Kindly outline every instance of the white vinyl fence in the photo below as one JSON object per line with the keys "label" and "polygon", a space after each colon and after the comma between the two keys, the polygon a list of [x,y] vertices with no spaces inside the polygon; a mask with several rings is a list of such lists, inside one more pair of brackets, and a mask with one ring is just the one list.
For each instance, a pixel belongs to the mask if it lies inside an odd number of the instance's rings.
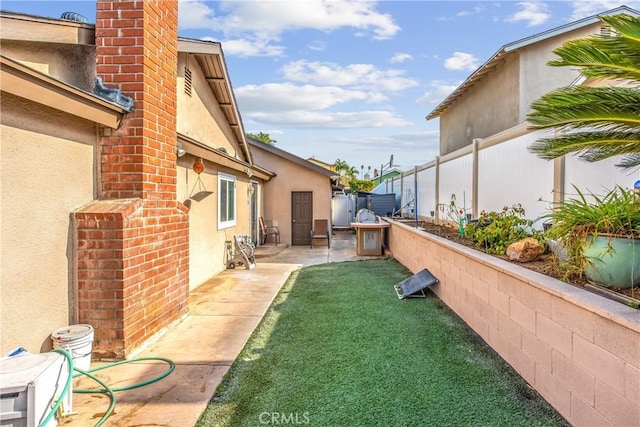
{"label": "white vinyl fence", "polygon": [[[528,147],[536,140],[547,135],[546,131],[529,132],[524,123],[511,129],[483,140],[475,140],[474,144],[403,173],[389,181],[389,191],[401,194],[401,215],[414,219],[416,204],[419,219],[447,220],[448,207],[454,194],[456,206],[475,218],[483,211],[500,211],[505,206],[521,204],[525,210],[527,219],[536,220],[535,227],[542,228],[542,221],[538,217],[550,211],[553,203],[578,196],[574,185],[584,193],[602,195],[618,185],[625,188],[633,188],[634,182],[640,179],[640,170],[626,171],[614,166],[621,159],[617,158],[592,163],[581,160],[574,155],[550,161],[541,159],[528,151]],[[415,178],[417,172],[417,192]]]}

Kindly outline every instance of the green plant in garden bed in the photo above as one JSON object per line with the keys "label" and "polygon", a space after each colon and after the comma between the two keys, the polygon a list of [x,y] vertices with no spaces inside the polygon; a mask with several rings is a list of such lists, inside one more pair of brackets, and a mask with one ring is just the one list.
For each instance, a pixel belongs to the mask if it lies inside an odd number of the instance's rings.
{"label": "green plant in garden bed", "polygon": [[611,258],[621,255],[615,253],[613,239],[618,238],[631,239],[631,244],[636,245],[640,238],[640,199],[631,191],[619,186],[602,196],[591,194],[587,197],[579,189],[574,186],[578,196],[555,206],[554,211],[543,217],[551,220],[553,225],[545,234],[550,239],[559,239],[563,244],[566,260],[562,267],[568,274],[581,275],[590,264],[599,267],[602,262],[598,259],[594,259],[586,253],[598,237],[606,237],[609,243],[603,253],[598,254],[600,258],[607,256]]}
{"label": "green plant in garden bed", "polygon": [[509,207],[505,206],[500,212],[482,212],[477,222],[470,223],[466,228],[465,235],[474,239],[477,247],[491,254],[504,255],[511,244],[527,237],[533,237],[540,241],[542,240],[542,232],[532,228],[533,221],[529,220],[525,218],[525,210],[520,204],[516,204]]}

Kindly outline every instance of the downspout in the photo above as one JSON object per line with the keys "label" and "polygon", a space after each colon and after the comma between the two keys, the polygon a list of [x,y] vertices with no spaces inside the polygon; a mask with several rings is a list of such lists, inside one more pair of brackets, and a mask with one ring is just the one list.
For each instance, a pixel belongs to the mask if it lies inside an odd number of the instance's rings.
{"label": "downspout", "polygon": [[70,217],[70,235],[71,245],[69,256],[69,283],[70,287],[68,292],[69,304],[68,317],[71,325],[79,323],[79,305],[78,300],[79,296],[78,281],[78,264],[77,260],[78,254],[78,224],[75,212],[71,212]]}

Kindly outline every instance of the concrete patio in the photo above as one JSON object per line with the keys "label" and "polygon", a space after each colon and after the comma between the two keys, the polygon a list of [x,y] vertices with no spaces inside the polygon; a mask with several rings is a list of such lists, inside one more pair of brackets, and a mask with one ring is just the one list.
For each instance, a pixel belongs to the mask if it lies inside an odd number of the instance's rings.
{"label": "concrete patio", "polygon": [[[256,249],[256,268],[251,270],[241,269],[227,270],[207,281],[192,292],[189,301],[189,315],[133,357],[161,357],[171,359],[175,364],[175,370],[164,379],[143,387],[118,392],[115,410],[104,426],[170,426],[181,427],[194,425],[229,368],[266,312],[281,287],[295,270],[308,265],[373,258],[357,256],[355,234],[350,230],[334,231],[331,248],[317,246],[312,249],[307,246],[265,245]],[[146,381],[162,374],[169,367],[165,362],[141,361],[111,368],[95,373],[111,387],[122,387]],[[93,425],[102,417],[109,406],[109,398],[103,394],[73,394],[73,411],[77,413],[62,420],[58,425],[83,427]],[[99,386],[91,380],[83,378],[75,381],[75,388],[95,388]],[[92,363],[92,369],[105,363]]]}

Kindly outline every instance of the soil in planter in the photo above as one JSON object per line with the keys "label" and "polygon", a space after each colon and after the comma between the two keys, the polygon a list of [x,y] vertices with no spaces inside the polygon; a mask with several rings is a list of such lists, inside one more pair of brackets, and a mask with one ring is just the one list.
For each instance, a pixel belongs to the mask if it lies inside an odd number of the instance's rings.
{"label": "soil in planter", "polygon": [[[534,261],[525,263],[510,261],[507,256],[493,255],[501,259],[514,263],[523,267],[563,281],[562,273],[558,266],[557,258],[551,253],[545,253]],[[473,239],[461,236],[456,228],[444,226],[436,225],[430,222],[421,222],[420,226],[427,232],[477,250],[482,250],[475,246]],[[640,301],[640,288],[636,287],[633,289],[608,289],[611,291],[634,299]],[[583,287],[589,282],[583,277],[571,279],[571,284]]]}

